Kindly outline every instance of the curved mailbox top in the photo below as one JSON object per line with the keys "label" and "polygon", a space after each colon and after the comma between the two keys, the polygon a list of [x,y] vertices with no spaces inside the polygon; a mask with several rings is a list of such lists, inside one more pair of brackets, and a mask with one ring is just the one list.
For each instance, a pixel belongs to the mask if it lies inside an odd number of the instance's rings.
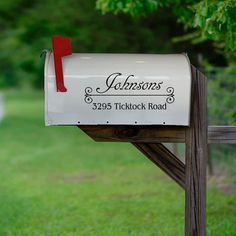
{"label": "curved mailbox top", "polygon": [[57,92],[53,54],[47,52],[45,66],[45,121],[46,125],[140,125],[172,125],[189,126],[191,85],[191,69],[188,57],[184,54],[163,55],[149,54],[79,54],[75,53],[70,56],[64,57],[62,61],[64,84],[66,88],[66,92]]}

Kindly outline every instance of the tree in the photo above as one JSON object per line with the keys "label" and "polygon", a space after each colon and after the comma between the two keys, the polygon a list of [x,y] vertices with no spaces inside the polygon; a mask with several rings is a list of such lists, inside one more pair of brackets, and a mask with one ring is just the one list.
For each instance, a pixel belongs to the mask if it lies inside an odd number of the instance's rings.
{"label": "tree", "polygon": [[176,17],[179,22],[183,23],[185,28],[194,30],[195,31],[181,38],[183,39],[190,39],[194,43],[210,40],[214,41],[216,47],[228,51],[236,51],[236,4],[235,0],[200,0],[202,1],[194,0],[188,0],[184,1],[180,0],[97,0],[97,8],[101,10],[103,13],[112,12],[116,14],[121,13],[125,13],[134,16],[143,16],[162,8],[166,11],[171,11]]}
{"label": "tree", "polygon": [[[111,14],[102,15],[99,11],[95,10],[95,0],[70,0],[66,1],[62,0],[43,0],[39,1],[17,0],[10,0],[6,1],[0,1],[0,36],[1,40],[0,47],[0,87],[7,86],[33,86],[39,88],[43,88],[43,68],[44,60],[38,57],[43,49],[51,49],[51,35],[63,35],[72,38],[72,47],[74,52],[93,52],[157,53],[173,53],[190,51],[195,52],[194,46],[185,43],[174,45],[169,39],[178,35],[172,28],[177,28],[177,33],[182,32],[182,28],[177,25],[172,14],[167,13],[163,14],[151,14],[147,17],[140,19],[135,19],[129,16],[122,14],[115,16]],[[164,23],[159,28],[160,21]]]}
{"label": "tree", "polygon": [[[191,25],[190,21],[193,15],[192,7],[197,6],[194,0],[187,0],[185,5],[179,0],[168,0],[164,1],[150,0],[97,0],[97,7],[105,12],[111,11],[117,13],[130,13],[116,16],[109,14],[103,15],[94,9],[96,0],[70,0],[66,1],[62,0],[45,0],[39,1],[17,0],[9,0],[7,1],[0,1],[0,36],[1,40],[0,47],[0,87],[5,86],[32,85],[39,88],[43,87],[43,60],[40,60],[39,56],[42,49],[51,49],[51,43],[50,39],[52,35],[64,35],[72,38],[72,42],[73,50],[79,52],[115,52],[138,53],[168,53],[191,52],[191,60],[196,62],[196,55],[199,51],[203,52],[210,62],[223,63],[224,58],[213,53],[211,41],[207,41],[201,44],[194,45],[189,42],[174,44],[170,39],[184,34],[183,28],[180,24],[176,23],[176,15],[179,21],[183,22],[187,22]],[[188,35],[191,39],[197,41],[195,30],[192,37]],[[129,15],[136,16],[145,16],[141,18],[131,17]],[[218,40],[218,45],[222,45],[224,42]],[[229,16],[226,21],[229,22]],[[184,6],[188,3],[188,7]]]}
{"label": "tree", "polygon": [[[220,71],[214,72],[214,76],[209,74],[210,79],[209,82],[209,95],[210,99],[209,103],[210,109],[210,122],[217,124],[227,124],[225,123],[235,124],[236,120],[235,105],[232,93],[232,89],[235,89],[236,65],[236,59],[235,55],[236,49],[236,0],[185,0],[187,1],[179,0],[97,0],[96,5],[97,9],[101,10],[103,14],[111,12],[115,14],[128,14],[134,17],[142,17],[150,14],[154,12],[163,13],[163,11],[167,13],[171,12],[172,15],[175,16],[177,22],[182,23],[185,30],[185,35],[173,38],[172,41],[178,42],[187,40],[194,44],[208,41],[212,42],[216,52],[220,52],[223,57],[228,61],[228,69],[221,68]],[[206,54],[205,67],[209,68],[209,58]],[[224,93],[224,99],[220,98]],[[205,52],[200,50],[200,54]],[[227,75],[230,71],[231,75]],[[217,104],[221,104],[221,106],[217,106]]]}

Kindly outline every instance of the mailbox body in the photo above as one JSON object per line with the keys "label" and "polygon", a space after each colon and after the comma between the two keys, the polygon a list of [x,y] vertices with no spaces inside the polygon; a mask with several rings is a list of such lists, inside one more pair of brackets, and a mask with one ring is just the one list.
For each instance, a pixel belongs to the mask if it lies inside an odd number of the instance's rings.
{"label": "mailbox body", "polygon": [[187,56],[183,54],[157,55],[155,54],[79,54],[75,53],[70,56],[64,57],[62,62],[63,68],[64,83],[67,90],[66,92],[57,92],[53,57],[53,53],[48,52],[46,56],[45,67],[45,121],[46,125],[131,125],[172,125],[189,126],[191,87],[191,72],[190,63]]}

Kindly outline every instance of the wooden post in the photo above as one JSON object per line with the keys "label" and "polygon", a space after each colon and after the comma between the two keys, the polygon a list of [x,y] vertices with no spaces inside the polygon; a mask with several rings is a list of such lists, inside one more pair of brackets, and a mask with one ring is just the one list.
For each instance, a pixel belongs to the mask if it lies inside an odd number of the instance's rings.
{"label": "wooden post", "polygon": [[206,177],[207,155],[207,90],[207,85],[205,76],[199,71],[192,66],[192,100],[190,122],[190,127],[186,131],[186,155],[185,188],[185,235],[188,236],[206,236]]}
{"label": "wooden post", "polygon": [[[207,84],[206,77],[198,70],[192,66],[192,91],[190,123],[190,127],[172,126],[108,126],[79,126],[83,131],[96,141],[129,142],[133,144],[138,149],[156,165],[162,169],[166,174],[180,185],[185,191],[185,236],[206,236],[206,179],[207,157],[207,144],[216,143],[220,144],[225,143],[236,144],[236,126],[207,126]],[[184,165],[177,157],[160,143],[186,143],[186,160]]]}

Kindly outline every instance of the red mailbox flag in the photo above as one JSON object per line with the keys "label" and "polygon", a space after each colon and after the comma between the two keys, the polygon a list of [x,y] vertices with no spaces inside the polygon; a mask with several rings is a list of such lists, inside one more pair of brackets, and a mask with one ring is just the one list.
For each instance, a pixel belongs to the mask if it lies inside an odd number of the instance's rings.
{"label": "red mailbox flag", "polygon": [[64,85],[64,81],[62,63],[62,57],[67,56],[72,54],[72,52],[70,42],[70,38],[58,36],[52,36],[52,42],[54,59],[55,73],[56,77],[56,81],[57,91],[60,92],[66,92],[67,90],[65,86]]}

